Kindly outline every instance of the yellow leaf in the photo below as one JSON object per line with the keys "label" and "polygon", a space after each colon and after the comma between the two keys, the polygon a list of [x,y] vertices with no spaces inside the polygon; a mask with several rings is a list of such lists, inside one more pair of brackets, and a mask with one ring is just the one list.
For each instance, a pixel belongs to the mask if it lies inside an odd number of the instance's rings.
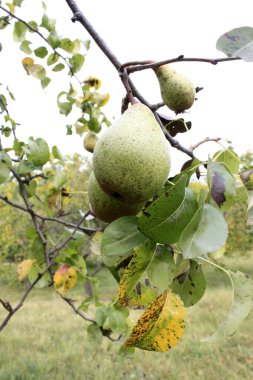
{"label": "yellow leaf", "polygon": [[24,260],[18,264],[16,271],[16,273],[18,277],[19,281],[23,281],[28,275],[29,274],[33,264],[35,261],[36,260],[26,259],[28,260]]}
{"label": "yellow leaf", "polygon": [[126,348],[132,346],[151,351],[157,351],[164,352],[175,346],[184,332],[186,320],[186,311],[182,302],[178,295],[174,294],[171,290],[167,290],[158,297],[140,317],[130,336],[127,340],[124,345]]}
{"label": "yellow leaf", "polygon": [[10,3],[6,3],[6,4],[8,7],[10,11],[10,12],[14,14],[15,12],[15,5]]}
{"label": "yellow leaf", "polygon": [[72,288],[73,288],[76,283],[77,279],[77,271],[75,267],[71,267],[67,264],[62,264],[55,273],[54,276],[54,287],[59,294],[63,296],[64,296],[66,292]]}
{"label": "yellow leaf", "polygon": [[33,59],[29,57],[25,57],[22,61],[22,64],[28,75],[30,75],[30,71],[29,73],[30,67],[34,64],[34,60]]}

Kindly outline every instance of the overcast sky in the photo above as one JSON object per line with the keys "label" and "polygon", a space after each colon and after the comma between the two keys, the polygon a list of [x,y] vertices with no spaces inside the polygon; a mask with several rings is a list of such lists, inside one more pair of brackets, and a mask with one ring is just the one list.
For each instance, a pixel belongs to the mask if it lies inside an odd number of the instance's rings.
{"label": "overcast sky", "polygon": [[[243,26],[253,26],[252,7],[252,0],[230,0],[214,1],[192,0],[158,0],[154,1],[140,0],[117,1],[113,0],[97,0],[87,1],[76,0],[86,16],[101,35],[121,62],[146,59],[161,60],[175,57],[183,53],[186,57],[197,57],[214,58],[225,56],[214,47],[219,36],[232,28]],[[192,80],[195,86],[205,87],[198,95],[198,99],[190,110],[185,115],[185,120],[192,120],[192,131],[176,137],[187,147],[206,137],[219,137],[230,139],[239,154],[253,148],[252,132],[253,128],[252,113],[253,63],[240,62],[220,63],[215,66],[204,63],[177,63],[172,66]],[[0,82],[9,85],[17,100],[11,107],[17,120],[21,125],[18,132],[19,136],[24,139],[31,135],[46,138],[52,145],[57,144],[63,153],[81,152],[86,154],[82,147],[82,140],[79,136],[65,137],[65,127],[71,120],[59,115],[56,105],[56,96],[58,92],[68,89],[68,83],[63,74],[55,75],[55,79],[44,92],[41,88],[39,81],[27,76],[20,62],[23,56],[6,32],[1,32],[0,37],[3,47],[0,57]],[[110,103],[104,109],[110,119],[119,117],[121,101],[125,91],[117,75],[117,71],[93,42],[86,58],[86,64],[79,76],[82,80],[91,75],[99,77],[103,84],[100,92],[111,93]],[[56,18],[59,31],[63,36],[86,39],[90,37],[80,24],[70,22],[71,12],[64,0],[48,1],[48,13],[50,17]],[[148,100],[155,103],[161,101],[158,83],[152,70],[147,70],[131,76],[137,87]],[[38,19],[42,3],[38,0],[26,0],[22,8],[16,13],[27,20]],[[195,154],[204,159],[217,148],[215,144],[209,143],[197,150]],[[173,170],[177,170],[188,157],[173,151]],[[163,109],[163,113],[173,116],[171,111]]]}

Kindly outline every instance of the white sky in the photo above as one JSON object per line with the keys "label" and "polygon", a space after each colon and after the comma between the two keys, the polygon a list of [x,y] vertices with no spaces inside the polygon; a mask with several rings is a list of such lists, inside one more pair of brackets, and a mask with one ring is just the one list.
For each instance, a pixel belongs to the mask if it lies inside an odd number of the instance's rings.
{"label": "white sky", "polygon": [[[211,1],[195,0],[158,0],[154,1],[140,0],[117,1],[113,0],[97,0],[87,1],[76,0],[86,16],[104,39],[113,52],[122,63],[132,60],[146,59],[161,60],[175,57],[183,53],[186,57],[200,57],[211,58],[224,57],[215,47],[218,36],[233,28],[243,26],[253,26],[252,7],[252,0],[216,0]],[[252,113],[253,63],[235,62],[221,63],[215,66],[204,63],[180,63],[172,65],[192,80],[195,86],[205,87],[198,95],[198,100],[185,115],[185,120],[192,120],[192,131],[175,137],[187,147],[206,137],[220,137],[230,139],[239,154],[253,148],[252,132],[253,128]],[[82,147],[82,139],[78,136],[65,136],[65,125],[74,120],[59,115],[56,103],[56,96],[60,91],[68,89],[68,79],[62,74],[54,75],[54,81],[43,91],[38,80],[27,76],[21,64],[22,55],[17,46],[4,31],[0,33],[0,41],[4,45],[0,57],[0,83],[8,84],[18,100],[9,105],[15,119],[21,124],[17,135],[24,139],[30,136],[46,138],[52,146],[56,144],[64,154],[76,152],[87,154]],[[86,58],[86,64],[79,76],[81,80],[91,75],[99,77],[103,84],[100,92],[109,92],[111,96],[110,102],[104,109],[110,119],[120,116],[121,100],[125,93],[117,72],[93,42]],[[71,22],[71,13],[64,0],[48,1],[48,16],[56,18],[59,31],[63,36],[86,39],[90,37],[80,24]],[[152,70],[147,70],[131,76],[137,87],[148,100],[155,103],[161,101],[158,83]],[[41,13],[41,2],[37,0],[26,0],[23,7],[16,13],[27,20],[37,19]],[[182,164],[188,157],[172,149],[172,173],[179,169]],[[195,152],[203,160],[218,147],[213,143],[207,143]],[[163,109],[162,112],[172,116],[171,111]]]}

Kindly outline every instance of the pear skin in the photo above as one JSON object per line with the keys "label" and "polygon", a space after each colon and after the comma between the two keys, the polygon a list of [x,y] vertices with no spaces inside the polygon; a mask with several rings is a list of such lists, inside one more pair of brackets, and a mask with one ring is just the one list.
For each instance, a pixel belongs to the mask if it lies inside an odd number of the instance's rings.
{"label": "pear skin", "polygon": [[128,108],[115,123],[104,132],[99,139],[94,150],[93,157],[93,165],[94,173],[99,184],[106,193],[120,197],[125,200],[136,203],[147,200],[159,190],[164,184],[169,174],[170,168],[170,154],[169,145],[159,125],[150,109],[141,103],[135,103]]}
{"label": "pear skin", "polygon": [[137,204],[133,203],[128,203],[120,197],[112,196],[105,193],[100,187],[93,172],[92,172],[89,178],[88,189],[88,193],[90,205],[92,210],[96,217],[102,221],[109,223],[123,216],[136,215],[141,209],[143,205],[142,203]]}
{"label": "pear skin", "polygon": [[195,98],[196,93],[195,88],[190,80],[180,73],[171,68],[170,65],[166,64],[159,67],[154,70],[159,82],[161,94],[161,96],[166,106],[177,113],[175,114],[181,113],[188,109],[193,105]]}

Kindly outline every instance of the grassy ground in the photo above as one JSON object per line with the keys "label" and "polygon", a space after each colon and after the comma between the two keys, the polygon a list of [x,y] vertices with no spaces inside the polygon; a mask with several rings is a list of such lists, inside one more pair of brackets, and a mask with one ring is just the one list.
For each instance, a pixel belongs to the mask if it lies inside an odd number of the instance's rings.
{"label": "grassy ground", "polygon": [[[127,379],[149,380],[153,379],[188,380],[193,379],[214,380],[253,380],[253,313],[250,314],[244,324],[235,336],[220,345],[213,345],[201,343],[199,339],[212,333],[219,322],[223,320],[229,308],[231,297],[229,283],[218,270],[207,270],[208,290],[202,300],[195,306],[188,310],[188,318],[187,329],[181,342],[173,349],[165,354],[148,352],[136,350],[134,357],[123,357],[118,354],[118,345],[111,343],[105,338],[101,346],[87,339],[84,322],[77,316],[51,291],[37,290],[31,295],[24,306],[14,317],[0,335],[0,380],[28,380],[32,379],[41,380],[102,380]],[[13,301],[20,296],[20,290],[1,285],[0,290],[0,295]],[[253,258],[240,260],[239,269],[253,276]],[[238,267],[237,260],[230,260],[228,264],[230,268]],[[103,287],[105,294],[111,291],[110,284],[107,288]],[[0,318],[4,317],[3,312],[0,308]]]}

